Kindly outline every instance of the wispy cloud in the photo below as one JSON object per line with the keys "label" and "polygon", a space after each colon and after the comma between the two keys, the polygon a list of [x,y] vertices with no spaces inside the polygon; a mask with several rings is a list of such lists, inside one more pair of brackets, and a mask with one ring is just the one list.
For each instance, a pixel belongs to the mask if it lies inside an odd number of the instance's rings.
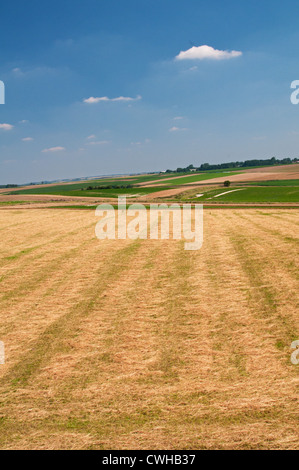
{"label": "wispy cloud", "polygon": [[142,99],[142,98],[139,94],[136,98],[120,96],[120,97],[113,98],[109,98],[105,96],[103,97],[91,97],[87,99],[84,99],[83,102],[89,104],[95,104],[101,102],[127,102],[138,101]]}
{"label": "wispy cloud", "polygon": [[62,72],[64,74],[69,71],[66,67],[62,68],[57,68],[45,66],[40,66],[36,67],[27,67],[24,69],[19,68],[21,67],[16,67],[11,70],[12,75],[16,79],[21,79],[34,78],[47,75],[48,76],[56,76],[61,75]]}
{"label": "wispy cloud", "polygon": [[186,128],[181,128],[174,126],[168,130],[170,131],[168,132],[177,132],[189,130]]}
{"label": "wispy cloud", "polygon": [[12,72],[15,74],[19,74],[17,75],[22,74],[22,72],[20,68],[19,67],[15,67],[17,68],[12,69]]}
{"label": "wispy cloud", "polygon": [[54,147],[42,150],[43,153],[53,153],[63,151],[66,149],[64,147],[56,146],[58,147]]}
{"label": "wispy cloud", "polygon": [[14,127],[13,125],[5,123],[1,124],[0,125],[0,129],[4,130],[5,131],[9,131],[13,129]]}
{"label": "wispy cloud", "polygon": [[90,146],[97,145],[106,145],[110,143],[111,143],[111,142],[107,140],[102,140],[104,141],[91,141],[86,144],[88,145],[92,145]]}
{"label": "wispy cloud", "polygon": [[91,140],[96,139],[96,135],[93,134],[89,136],[88,135],[87,140]]}
{"label": "wispy cloud", "polygon": [[23,138],[22,141],[25,142],[30,142],[34,140],[32,137],[25,137],[27,138]]}
{"label": "wispy cloud", "polygon": [[151,143],[151,139],[147,138],[143,141],[132,141],[130,145],[133,146],[139,146],[144,144],[148,144]]}
{"label": "wispy cloud", "polygon": [[234,58],[242,56],[242,52],[240,51],[217,50],[210,46],[204,45],[199,47],[194,46],[186,51],[182,51],[176,56],[176,60],[202,60],[206,59],[215,60],[225,60]]}

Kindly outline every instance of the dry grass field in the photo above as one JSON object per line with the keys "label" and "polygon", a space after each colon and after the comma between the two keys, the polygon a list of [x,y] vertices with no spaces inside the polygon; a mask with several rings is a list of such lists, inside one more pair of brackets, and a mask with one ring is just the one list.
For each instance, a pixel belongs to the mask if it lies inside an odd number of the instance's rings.
{"label": "dry grass field", "polygon": [[299,449],[299,366],[291,365],[291,341],[299,339],[298,291],[298,240],[299,210],[259,209],[204,210],[204,246],[199,252],[186,252],[182,241],[98,241],[94,233],[96,221],[94,211],[39,209],[0,211],[0,298],[0,338],[6,346],[6,364],[0,366],[0,448],[8,449]]}

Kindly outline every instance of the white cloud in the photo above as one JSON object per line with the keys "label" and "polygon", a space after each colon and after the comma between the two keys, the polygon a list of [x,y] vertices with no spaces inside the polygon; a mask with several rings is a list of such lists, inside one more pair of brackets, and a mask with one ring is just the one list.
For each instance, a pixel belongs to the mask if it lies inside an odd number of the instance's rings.
{"label": "white cloud", "polygon": [[15,74],[17,74],[22,75],[23,73],[21,69],[17,67],[15,68],[11,71]]}
{"label": "white cloud", "polygon": [[169,132],[174,132],[185,131],[188,129],[186,128],[179,128],[175,126],[171,128],[170,127]]}
{"label": "white cloud", "polygon": [[141,95],[138,95],[136,98],[126,97],[121,96],[113,99],[110,101],[126,101],[124,102],[133,101],[137,101],[142,99]]}
{"label": "white cloud", "polygon": [[56,152],[64,151],[66,149],[63,147],[57,146],[59,147],[54,147],[42,150],[43,153]]}
{"label": "white cloud", "polygon": [[88,135],[87,140],[91,140],[96,139],[96,135],[93,134],[89,136]]}
{"label": "white cloud", "polygon": [[25,124],[30,122],[27,120],[22,120],[18,122],[21,124]]}
{"label": "white cloud", "polygon": [[83,102],[89,104],[93,104],[101,102],[128,102],[141,100],[142,98],[139,94],[136,98],[126,97],[122,96],[114,98],[102,97],[91,97],[87,99],[84,99]]}
{"label": "white cloud", "polygon": [[84,99],[84,103],[92,104],[101,102],[102,101],[109,101],[109,98],[107,97],[91,97],[87,99]]}
{"label": "white cloud", "polygon": [[177,116],[173,118],[174,121],[181,120],[184,118],[181,116]]}
{"label": "white cloud", "polygon": [[13,129],[14,127],[13,125],[4,123],[2,124],[0,124],[0,129],[4,130],[5,131],[9,131]]}
{"label": "white cloud", "polygon": [[25,137],[27,138],[23,138],[22,141],[25,142],[29,142],[35,140],[31,137]]}
{"label": "white cloud", "polygon": [[196,45],[186,51],[181,51],[177,57],[176,55],[176,60],[197,60],[195,59],[202,60],[206,59],[217,60],[223,60],[230,59],[238,57],[242,55],[241,51],[226,51],[214,49],[213,47],[205,45],[196,47]]}

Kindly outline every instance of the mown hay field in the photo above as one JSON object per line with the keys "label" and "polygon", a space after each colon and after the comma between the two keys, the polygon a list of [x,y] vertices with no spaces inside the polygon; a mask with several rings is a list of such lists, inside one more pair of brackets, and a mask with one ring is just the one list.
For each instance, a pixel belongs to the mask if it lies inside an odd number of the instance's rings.
{"label": "mown hay field", "polygon": [[201,251],[187,252],[182,241],[98,241],[95,236],[96,219],[93,211],[63,210],[9,210],[0,211],[1,258],[0,263],[0,340],[5,343],[6,364],[0,366],[0,449],[298,449],[299,387],[299,367],[290,363],[291,342],[299,339],[298,288],[298,210],[258,209],[204,210],[204,243]]}

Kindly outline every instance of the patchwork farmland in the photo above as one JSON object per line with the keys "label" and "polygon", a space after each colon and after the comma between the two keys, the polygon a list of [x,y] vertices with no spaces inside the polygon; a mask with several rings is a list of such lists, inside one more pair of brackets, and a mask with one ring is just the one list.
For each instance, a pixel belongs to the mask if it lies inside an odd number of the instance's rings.
{"label": "patchwork farmland", "polygon": [[299,169],[298,138],[299,86],[297,45],[299,1],[270,2],[223,0],[154,1],[38,0],[1,2],[0,133],[0,450],[97,450],[98,466],[119,465],[136,470],[143,465],[199,466],[205,450],[299,450],[299,233]]}
{"label": "patchwork farmland", "polygon": [[[0,367],[1,412],[0,417],[0,447],[4,449],[298,449],[298,367],[291,363],[291,343],[299,338],[298,297],[298,227],[299,223],[298,165],[229,172],[230,187],[224,187],[228,173],[211,172],[194,175],[151,175],[45,185],[0,190],[0,223],[1,241],[0,282],[1,287],[0,338],[5,344],[5,364]],[[116,206],[118,195],[127,195],[129,202],[203,203],[204,209],[204,243],[200,251],[185,251],[183,240],[98,240],[95,235],[96,218],[94,210],[99,203],[106,201]]]}
{"label": "patchwork farmland", "polygon": [[[12,189],[0,189],[0,206],[8,202],[37,203],[50,206],[65,205],[83,205],[88,206],[106,201],[114,202],[120,196],[127,196],[133,202],[157,202],[161,201],[190,202],[203,202],[205,206],[222,203],[251,204],[260,203],[273,204],[277,203],[299,205],[299,164],[288,165],[244,170],[229,169],[221,171],[208,171],[190,175],[182,174],[143,175],[100,179],[70,183],[48,184],[20,187]],[[224,184],[228,180],[230,184],[230,188],[224,188]]]}

